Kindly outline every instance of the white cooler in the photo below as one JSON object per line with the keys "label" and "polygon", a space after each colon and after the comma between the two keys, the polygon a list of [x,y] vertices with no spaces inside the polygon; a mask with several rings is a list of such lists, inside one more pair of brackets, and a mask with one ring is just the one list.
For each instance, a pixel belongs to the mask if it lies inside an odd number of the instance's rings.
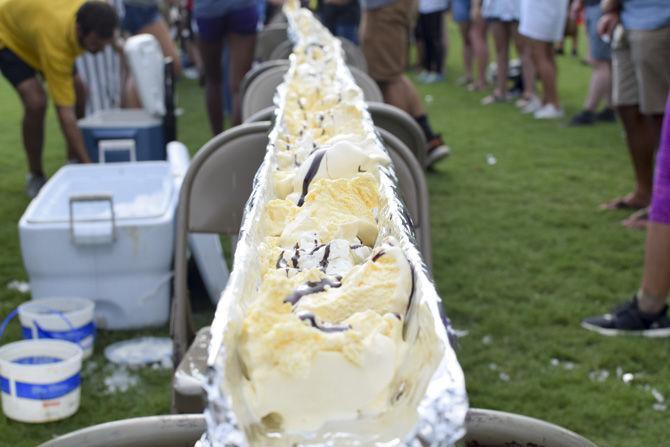
{"label": "white cooler", "polygon": [[174,221],[178,194],[168,161],[167,162],[118,163],[101,165],[72,165],[61,168],[49,181],[26,210],[19,223],[21,249],[25,267],[29,277],[33,299],[52,297],[85,297],[95,301],[96,319],[100,328],[115,329],[127,329],[166,324],[169,316],[174,237]]}

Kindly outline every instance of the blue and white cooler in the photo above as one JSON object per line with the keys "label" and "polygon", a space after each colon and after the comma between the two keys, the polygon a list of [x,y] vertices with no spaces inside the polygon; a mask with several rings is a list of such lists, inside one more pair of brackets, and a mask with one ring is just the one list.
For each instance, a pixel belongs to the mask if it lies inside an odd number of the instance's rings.
{"label": "blue and white cooler", "polygon": [[79,121],[79,126],[82,132],[87,151],[93,162],[103,163],[160,160],[166,160],[166,147],[162,119],[153,115],[144,109],[110,109],[99,111]]}
{"label": "blue and white cooler", "polygon": [[168,322],[175,224],[175,212],[178,200],[178,189],[168,162],[145,162],[65,166],[56,173],[29,206],[19,222],[20,241],[24,264],[29,277],[33,299],[61,296],[81,296],[95,301],[96,319],[99,327],[110,329],[126,329],[160,325]]}

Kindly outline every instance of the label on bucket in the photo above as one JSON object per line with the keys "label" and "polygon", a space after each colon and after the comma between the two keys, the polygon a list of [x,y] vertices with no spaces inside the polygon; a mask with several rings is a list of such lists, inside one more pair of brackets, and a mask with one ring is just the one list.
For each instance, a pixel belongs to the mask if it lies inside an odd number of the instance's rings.
{"label": "label on bucket", "polygon": [[[89,322],[91,323],[78,328],[61,331],[54,331],[46,330],[36,325],[37,331],[37,338],[46,339],[55,339],[64,340],[80,344],[83,348],[87,348],[89,346],[84,346],[81,342],[88,337],[94,337],[96,328],[94,322]],[[24,339],[33,339],[33,332],[31,328],[23,326],[22,329]],[[92,339],[85,345],[92,345]]]}
{"label": "label on bucket", "polygon": [[12,361],[12,363],[22,364],[27,365],[36,365],[56,363],[63,361],[59,358],[46,356],[30,356],[28,357],[23,357]]}
{"label": "label on bucket", "polygon": [[[49,384],[34,384],[17,381],[15,383],[16,397],[27,399],[40,400],[47,400],[59,398],[77,389],[80,385],[81,381],[79,372],[74,375],[62,381]],[[0,376],[0,388],[2,392],[11,395],[10,386],[10,382],[6,377]]]}

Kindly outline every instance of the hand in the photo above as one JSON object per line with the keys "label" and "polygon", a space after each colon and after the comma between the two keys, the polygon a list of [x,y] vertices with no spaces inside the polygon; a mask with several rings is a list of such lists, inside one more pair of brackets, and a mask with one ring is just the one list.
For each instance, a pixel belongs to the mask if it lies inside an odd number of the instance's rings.
{"label": "hand", "polygon": [[599,20],[597,26],[597,31],[600,36],[610,36],[616,26],[619,22],[619,14],[616,12],[610,12],[603,15]]}

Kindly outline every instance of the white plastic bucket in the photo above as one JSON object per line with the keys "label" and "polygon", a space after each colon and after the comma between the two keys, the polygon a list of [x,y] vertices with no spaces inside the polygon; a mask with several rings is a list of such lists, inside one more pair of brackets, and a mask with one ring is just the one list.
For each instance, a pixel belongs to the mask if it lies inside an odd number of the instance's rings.
{"label": "white plastic bucket", "polygon": [[68,417],[76,412],[80,403],[80,374],[83,353],[79,345],[63,340],[39,339],[14,342],[0,347],[0,387],[3,413],[9,418],[23,422],[40,423],[58,420]]}
{"label": "white plastic bucket", "polygon": [[46,298],[23,303],[18,308],[18,313],[21,324],[24,339],[56,339],[65,340],[79,344],[84,353],[84,359],[92,356],[96,328],[94,320],[94,313],[95,305],[93,301],[81,298]]}

